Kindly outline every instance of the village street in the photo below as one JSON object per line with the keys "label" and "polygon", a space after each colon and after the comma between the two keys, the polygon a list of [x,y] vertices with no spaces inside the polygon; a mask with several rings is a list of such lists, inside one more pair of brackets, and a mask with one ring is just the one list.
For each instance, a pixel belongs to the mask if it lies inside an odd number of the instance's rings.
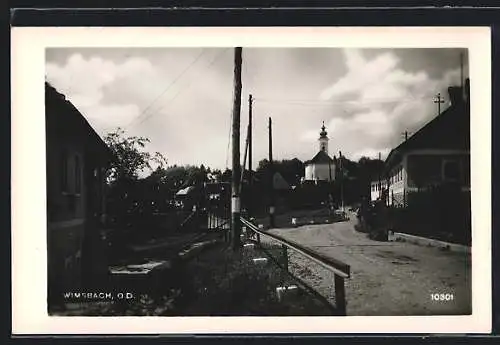
{"label": "village street", "polygon": [[[465,314],[470,313],[471,298],[470,294],[471,266],[470,255],[400,242],[380,242],[369,239],[366,234],[354,231],[356,218],[353,214],[350,221],[331,224],[304,226],[292,229],[275,229],[271,231],[293,241],[349,264],[351,268],[351,277],[346,280],[347,315],[378,315],[382,316],[407,315]],[[289,263],[290,271],[308,282],[322,294],[333,301],[334,297],[333,286],[333,273],[289,250]],[[453,294],[453,301],[433,301],[430,296],[435,293]]]}

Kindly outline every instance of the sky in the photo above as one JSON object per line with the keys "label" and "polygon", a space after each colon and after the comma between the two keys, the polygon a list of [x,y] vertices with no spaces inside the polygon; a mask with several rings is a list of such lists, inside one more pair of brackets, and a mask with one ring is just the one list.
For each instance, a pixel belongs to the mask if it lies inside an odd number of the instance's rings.
{"label": "sky", "polygon": [[[241,156],[243,160],[248,120],[248,96],[253,95],[253,168],[261,160],[268,157],[268,117],[273,119],[273,159],[310,159],[319,151],[318,137],[323,120],[330,138],[329,154],[338,156],[339,151],[348,158],[356,160],[363,156],[377,158],[380,151],[382,159],[403,140],[405,130],[411,135],[437,115],[437,105],[432,102],[438,92],[446,99],[441,111],[448,106],[447,87],[460,84],[460,76],[468,77],[467,52],[459,49],[352,49],[330,48],[243,48],[241,114]],[[202,164],[214,168],[224,169],[231,166],[230,126],[233,102],[234,48],[201,48],[51,48],[46,50],[46,79],[79,109],[101,137],[119,127],[123,128],[128,136],[143,136],[152,140],[147,150],[161,152],[167,159],[169,165]],[[460,54],[464,51],[463,74],[460,68]]]}

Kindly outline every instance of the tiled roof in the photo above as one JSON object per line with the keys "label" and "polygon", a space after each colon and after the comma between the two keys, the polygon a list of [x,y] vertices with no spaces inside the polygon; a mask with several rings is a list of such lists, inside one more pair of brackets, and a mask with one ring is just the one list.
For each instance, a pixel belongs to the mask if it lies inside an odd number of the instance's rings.
{"label": "tiled roof", "polygon": [[305,162],[305,164],[323,164],[334,163],[334,161],[327,153],[323,151],[319,151],[311,160]]}
{"label": "tiled roof", "polygon": [[398,161],[398,157],[409,151],[419,149],[435,149],[439,150],[448,149],[469,150],[470,146],[470,113],[465,104],[461,104],[451,106],[444,111],[429,122],[407,140],[392,150],[386,160],[386,165],[391,166],[393,162]]}

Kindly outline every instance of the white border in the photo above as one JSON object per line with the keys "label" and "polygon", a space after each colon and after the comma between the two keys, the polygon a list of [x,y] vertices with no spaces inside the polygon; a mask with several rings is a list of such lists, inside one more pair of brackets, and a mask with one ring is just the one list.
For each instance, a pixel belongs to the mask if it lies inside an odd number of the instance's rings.
{"label": "white border", "polygon": [[[491,64],[490,29],[485,27],[369,28],[356,27],[328,28],[140,28],[112,27],[104,28],[53,28],[15,27],[11,30],[12,78],[12,285],[13,334],[64,334],[211,333],[460,333],[487,333],[491,331],[491,208],[490,193],[491,169],[490,165],[491,149],[490,125],[491,111]],[[46,311],[46,219],[44,105],[45,47],[83,47],[225,46],[262,47],[401,47],[469,47],[471,86],[471,145],[473,232],[472,268],[473,284],[473,314],[469,316],[362,317],[358,316],[336,317],[289,317],[285,318],[261,317],[210,318],[108,317],[48,317]]]}

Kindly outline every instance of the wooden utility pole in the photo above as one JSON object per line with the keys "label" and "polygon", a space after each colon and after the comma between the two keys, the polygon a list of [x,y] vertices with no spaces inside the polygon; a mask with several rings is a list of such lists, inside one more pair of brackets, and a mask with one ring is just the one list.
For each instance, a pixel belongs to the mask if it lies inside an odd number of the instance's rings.
{"label": "wooden utility pole", "polygon": [[243,184],[245,171],[246,165],[247,155],[249,144],[249,125],[247,128],[247,135],[245,143],[245,148],[243,161],[241,170],[240,189],[240,197],[242,193],[242,188]]}
{"label": "wooden utility pole", "polygon": [[252,125],[253,109],[253,98],[251,94],[249,96],[249,107],[248,142],[248,174],[249,178],[248,199],[248,205],[250,215],[253,209],[253,191],[252,186],[253,182],[252,159],[253,159],[252,154],[252,133],[253,129]]}
{"label": "wooden utility pole", "polygon": [[442,98],[440,93],[439,92],[436,96],[435,100],[434,98],[434,103],[437,104],[438,108],[438,115],[442,114],[441,113],[441,104],[444,103],[444,99]]}
{"label": "wooden utility pole", "polygon": [[241,102],[241,91],[242,87],[241,80],[242,52],[242,47],[236,47],[234,51],[234,89],[232,137],[232,197],[231,201],[232,211],[231,227],[232,233],[232,246],[234,250],[240,249],[241,243],[240,235],[241,233],[240,212],[241,205],[240,202],[240,176],[241,172],[240,159],[240,124]]}
{"label": "wooden utility pole", "polygon": [[460,86],[463,93],[464,83],[464,60],[464,55],[462,51],[460,54]]}
{"label": "wooden utility pole", "polygon": [[[382,173],[381,168],[382,170],[382,165],[381,165],[379,170],[378,179],[379,196],[381,199],[382,193],[382,188],[381,177]],[[380,163],[381,161],[381,152],[378,153],[378,159]]]}
{"label": "wooden utility pole", "polygon": [[270,226],[271,228],[275,227],[275,213],[274,182],[274,171],[272,143],[272,120],[270,116],[269,118],[269,160],[270,182],[270,203],[269,208]]}
{"label": "wooden utility pole", "polygon": [[251,94],[249,96],[249,128],[248,137],[249,145],[248,149],[249,165],[248,165],[250,173],[252,172],[252,129],[253,102],[253,98]]}
{"label": "wooden utility pole", "polygon": [[340,185],[341,203],[341,208],[343,212],[344,210],[344,198],[343,193],[344,175],[342,159],[342,155],[341,151],[339,151],[340,175],[341,182]]}

